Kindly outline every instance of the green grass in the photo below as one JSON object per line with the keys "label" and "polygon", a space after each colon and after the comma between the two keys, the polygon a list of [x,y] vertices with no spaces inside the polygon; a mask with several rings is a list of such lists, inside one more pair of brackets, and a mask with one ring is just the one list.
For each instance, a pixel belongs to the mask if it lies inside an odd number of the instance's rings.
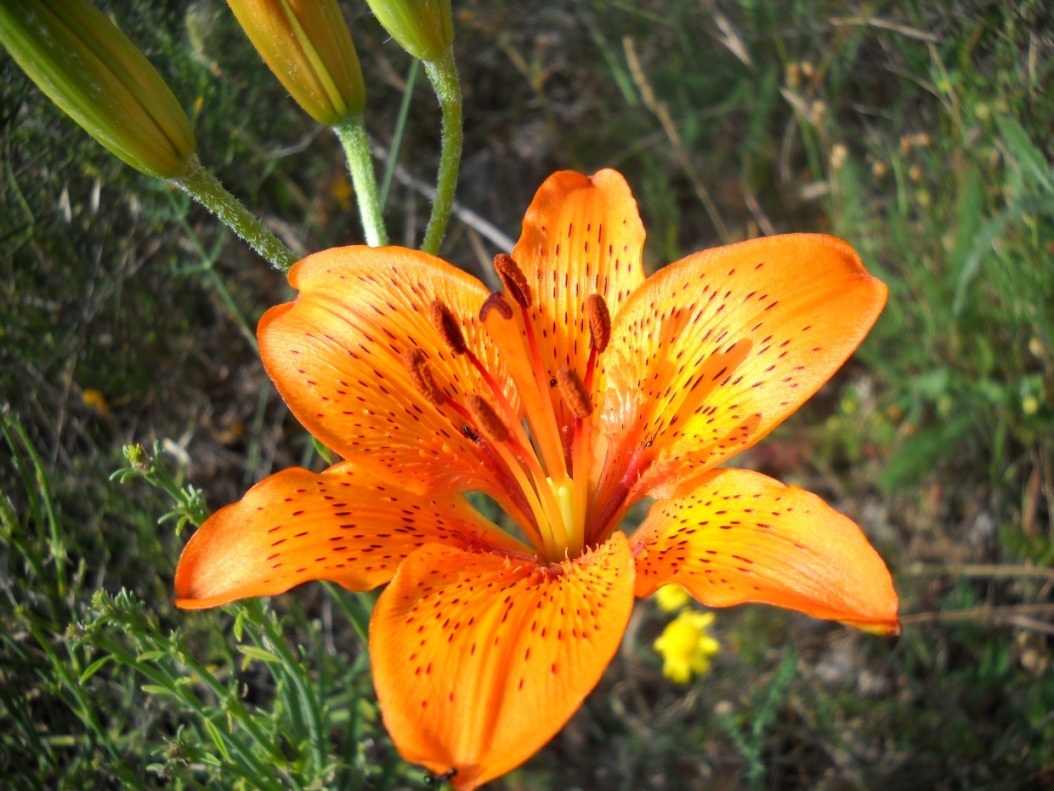
{"label": "green grass", "polygon": [[[513,236],[534,189],[552,169],[618,166],[634,187],[649,234],[646,262],[652,269],[696,249],[764,232],[822,229],[847,238],[890,287],[890,303],[872,335],[842,375],[750,458],[757,466],[822,494],[861,522],[894,571],[906,618],[903,637],[889,642],[758,606],[717,613],[721,650],[709,675],[682,689],[664,679],[651,645],[665,618],[646,606],[597,691],[552,744],[495,788],[1031,788],[1054,780],[1054,605],[1050,569],[1054,558],[1054,175],[1049,131],[1054,120],[1054,25],[1043,3],[880,3],[854,10],[818,0],[706,3],[550,2],[536,10],[468,0],[454,6],[466,103],[466,144],[459,199]],[[361,637],[362,601],[330,587],[310,586],[281,599],[199,614],[178,613],[171,604],[174,563],[191,529],[166,516],[195,487],[215,509],[273,470],[312,460],[313,448],[272,391],[252,346],[252,328],[264,309],[288,296],[281,279],[184,198],[121,166],[51,107],[5,56],[0,64],[0,586],[0,775],[11,788],[158,787],[424,788],[425,774],[400,762],[380,725]],[[293,246],[304,251],[357,241],[360,230],[343,186],[338,142],[314,128],[267,73],[220,2],[182,8],[111,4],[114,15],[169,80],[193,118],[204,162]],[[367,77],[369,131],[385,146],[392,144],[410,63],[357,3],[345,6]],[[419,78],[402,139],[401,164],[426,183],[434,176],[439,111]],[[386,212],[395,242],[422,233],[427,204],[396,181]],[[454,222],[443,254],[470,270],[480,266],[472,229]],[[109,476],[127,465],[122,446],[157,441],[162,452],[122,484]]]}

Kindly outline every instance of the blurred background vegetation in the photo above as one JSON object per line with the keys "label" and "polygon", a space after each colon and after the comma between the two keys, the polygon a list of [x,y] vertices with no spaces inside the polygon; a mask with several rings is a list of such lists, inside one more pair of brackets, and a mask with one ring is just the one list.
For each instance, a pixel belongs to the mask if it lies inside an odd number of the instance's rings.
{"label": "blurred background vegetation", "polygon": [[[860,522],[893,570],[906,618],[902,637],[887,641],[758,606],[718,612],[714,632],[723,645],[709,674],[682,688],[665,679],[651,644],[666,620],[655,608],[639,608],[617,660],[583,709],[549,747],[495,789],[893,788],[1037,788],[1054,786],[1054,175],[1054,8],[1041,0],[1012,3],[977,0],[841,3],[818,0],[565,0],[531,5],[463,0],[454,3],[467,139],[458,200],[512,237],[535,189],[553,169],[618,167],[633,185],[649,235],[645,262],[651,270],[698,248],[790,229],[828,231],[848,239],[891,288],[889,306],[865,345],[834,383],[742,462],[817,492]],[[358,600],[317,584],[275,601],[202,614],[177,613],[171,605],[173,568],[190,529],[166,519],[173,500],[142,478],[197,488],[215,509],[276,468],[311,460],[312,447],[270,386],[255,354],[252,329],[263,310],[290,294],[279,276],[184,197],[120,164],[63,117],[4,55],[0,77],[0,776],[10,788],[423,788],[428,777],[399,761],[380,725],[369,682]],[[169,81],[193,118],[203,160],[298,253],[361,240],[337,141],[302,114],[265,68],[221,1],[136,3],[103,4]],[[414,184],[434,179],[439,114],[426,84],[359,2],[343,5],[367,76],[367,125],[383,163],[407,95],[410,111],[386,215],[398,243],[419,240],[429,205]],[[476,222],[453,221],[444,257],[477,273],[496,250]],[[159,450],[117,483],[125,443]]]}

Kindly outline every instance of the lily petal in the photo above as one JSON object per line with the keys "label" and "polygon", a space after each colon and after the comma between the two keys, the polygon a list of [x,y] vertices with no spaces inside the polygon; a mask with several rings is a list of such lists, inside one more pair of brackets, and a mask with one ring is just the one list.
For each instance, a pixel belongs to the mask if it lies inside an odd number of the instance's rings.
{"label": "lily petal", "polygon": [[471,789],[519,765],[549,740],[567,721],[600,678],[619,645],[633,605],[633,565],[625,536],[619,532],[601,547],[557,566],[431,545],[411,555],[378,600],[371,623],[369,644],[375,684],[387,728],[403,757],[440,775],[456,770],[451,780],[456,789]]}
{"label": "lily petal", "polygon": [[437,495],[426,499],[374,478],[351,464],[343,462],[318,475],[302,468],[290,468],[266,478],[247,492],[241,501],[218,510],[198,529],[184,549],[175,574],[176,606],[189,609],[212,607],[246,597],[275,595],[310,580],[330,580],[352,590],[368,590],[391,580],[401,561],[421,546],[437,542],[467,550],[487,549],[502,552],[526,552],[530,550],[489,523],[461,495]]}
{"label": "lily petal", "polygon": [[408,347],[423,351],[437,385],[446,395],[459,398],[486,389],[481,376],[462,355],[454,356],[430,317],[430,306],[437,300],[446,305],[459,323],[467,344],[501,383],[505,379],[491,344],[485,343],[477,309],[489,292],[477,280],[433,256],[402,248],[345,247],[320,252],[299,262],[290,270],[289,281],[300,292],[295,302],[271,308],[261,320],[258,331],[262,361],[284,400],[306,429],[346,459],[363,461],[374,474],[392,479],[404,487],[425,493],[443,490],[482,490],[516,512],[505,496],[508,482],[497,480],[472,432],[463,432],[464,418],[448,405],[437,406],[414,384],[402,355]]}
{"label": "lily petal", "polygon": [[[563,367],[569,367],[580,377],[584,377],[590,347],[585,302],[594,293],[604,298],[612,316],[645,278],[642,262],[645,233],[635,200],[625,179],[615,170],[602,170],[591,176],[569,171],[556,172],[541,185],[524,217],[521,236],[511,255],[526,276],[532,292],[531,321],[540,336],[538,340],[547,382]],[[561,399],[554,399],[560,426],[571,422]]]}
{"label": "lily petal", "polygon": [[759,239],[696,253],[660,271],[638,290],[614,319],[611,345],[604,359],[608,392],[604,420],[612,451],[605,462],[607,491],[617,488],[623,470],[633,468],[641,474],[630,502],[645,494],[671,496],[676,487],[759,441],[817,391],[857,348],[885,305],[887,287],[867,273],[853,249],[836,237],[796,234]]}
{"label": "lily petal", "polygon": [[754,472],[731,469],[714,470],[693,491],[678,498],[656,501],[631,541],[637,567],[636,596],[648,596],[663,584],[678,583],[705,605],[721,607],[750,602],[767,603],[807,613],[813,617],[837,620],[851,626],[886,634],[899,632],[898,601],[888,569],[856,524],[812,494]]}

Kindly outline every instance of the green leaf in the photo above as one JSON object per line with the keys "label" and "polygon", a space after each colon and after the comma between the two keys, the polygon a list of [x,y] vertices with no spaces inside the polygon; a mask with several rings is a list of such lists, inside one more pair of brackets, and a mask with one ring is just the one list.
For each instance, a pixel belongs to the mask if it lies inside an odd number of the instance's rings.
{"label": "green leaf", "polygon": [[79,683],[83,685],[102,668],[111,661],[115,661],[115,657],[111,655],[107,655],[90,664],[82,673],[79,678]]}
{"label": "green leaf", "polygon": [[178,699],[178,695],[172,690],[163,686],[152,684],[144,684],[141,688],[143,691],[153,695],[173,697]]}
{"label": "green leaf", "polygon": [[960,271],[973,248],[978,229],[982,226],[986,205],[984,183],[976,167],[968,166],[959,184],[956,208],[955,242],[952,260],[956,270]]}
{"label": "green leaf", "polygon": [[282,660],[274,654],[256,646],[246,645],[239,645],[236,649],[247,657],[267,663],[272,664],[281,664]]}
{"label": "green leaf", "polygon": [[901,486],[916,482],[929,473],[941,458],[947,455],[961,437],[971,429],[971,422],[969,418],[963,417],[957,420],[938,427],[923,430],[906,441],[887,463],[877,478],[882,491],[890,492]]}
{"label": "green leaf", "polygon": [[226,761],[231,762],[231,756],[227,748],[223,735],[217,727],[209,720],[205,720],[203,724],[210,737]]}
{"label": "green leaf", "polygon": [[1034,144],[1018,121],[1008,116],[997,116],[996,121],[1004,142],[1009,153],[1021,168],[1025,175],[1029,176],[1048,192],[1054,192],[1054,175],[1049,164],[1039,148]]}

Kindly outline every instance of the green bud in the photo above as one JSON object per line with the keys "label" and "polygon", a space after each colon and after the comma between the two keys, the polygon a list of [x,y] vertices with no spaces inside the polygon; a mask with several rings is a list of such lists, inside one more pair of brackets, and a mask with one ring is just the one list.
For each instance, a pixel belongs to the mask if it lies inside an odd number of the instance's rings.
{"label": "green bud", "polygon": [[188,117],[165,82],[134,44],[101,12],[86,0],[0,0],[0,41],[27,75],[63,110],[99,142],[127,164],[148,175],[169,179],[179,175],[196,146]]}
{"label": "green bud", "polygon": [[450,50],[453,40],[453,29],[450,0],[366,0],[369,6],[380,23],[397,42],[414,57],[426,62],[438,61]]}
{"label": "green bud", "polygon": [[325,126],[333,126],[351,116],[361,114],[365,104],[364,80],[350,33],[335,0],[228,0],[228,4],[252,43],[271,70],[290,94],[311,117]]}

